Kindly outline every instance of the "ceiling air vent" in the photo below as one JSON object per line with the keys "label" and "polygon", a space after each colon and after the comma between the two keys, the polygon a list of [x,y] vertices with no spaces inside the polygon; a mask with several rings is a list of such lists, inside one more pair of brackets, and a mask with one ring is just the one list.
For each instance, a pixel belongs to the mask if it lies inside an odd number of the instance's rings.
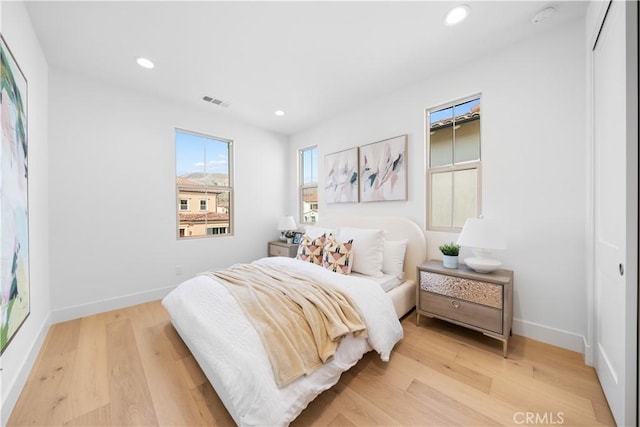
{"label": "ceiling air vent", "polygon": [[227,108],[231,105],[227,102],[219,99],[208,96],[203,96],[202,99],[203,101],[217,105],[222,107]]}

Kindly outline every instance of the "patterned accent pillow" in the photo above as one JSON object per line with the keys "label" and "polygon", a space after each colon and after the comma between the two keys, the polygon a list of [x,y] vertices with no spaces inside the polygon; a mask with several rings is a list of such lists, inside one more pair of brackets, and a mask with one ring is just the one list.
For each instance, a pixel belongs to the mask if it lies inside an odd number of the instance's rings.
{"label": "patterned accent pillow", "polygon": [[301,261],[313,263],[318,265],[322,265],[322,260],[323,250],[326,239],[326,234],[315,238],[311,238],[306,234],[302,236],[298,249],[296,258]]}
{"label": "patterned accent pillow", "polygon": [[353,257],[351,248],[352,250],[353,239],[343,243],[338,242],[331,235],[324,246],[323,267],[339,274],[349,275],[351,271]]}

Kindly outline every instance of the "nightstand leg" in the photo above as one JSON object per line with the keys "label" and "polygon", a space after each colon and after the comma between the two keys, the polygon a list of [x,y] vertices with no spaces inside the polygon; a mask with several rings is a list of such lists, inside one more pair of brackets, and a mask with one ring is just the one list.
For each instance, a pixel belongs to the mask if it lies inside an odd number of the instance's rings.
{"label": "nightstand leg", "polygon": [[508,341],[504,340],[506,341],[503,341],[503,357],[506,358],[507,358],[507,349]]}
{"label": "nightstand leg", "polygon": [[416,326],[420,326],[419,325],[420,314],[416,312]]}

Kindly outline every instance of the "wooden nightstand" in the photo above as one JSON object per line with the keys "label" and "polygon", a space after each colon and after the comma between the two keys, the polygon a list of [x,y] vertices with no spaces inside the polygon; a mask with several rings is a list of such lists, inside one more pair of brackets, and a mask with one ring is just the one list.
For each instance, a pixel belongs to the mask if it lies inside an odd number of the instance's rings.
{"label": "wooden nightstand", "polygon": [[503,341],[503,356],[507,358],[507,348],[512,326],[513,312],[513,271],[500,269],[490,273],[478,273],[462,265],[457,269],[444,268],[441,261],[429,261],[421,265],[417,266],[419,282],[417,289],[416,310],[417,314],[416,321],[418,325],[420,315],[437,318],[479,331],[490,337]]}
{"label": "wooden nightstand", "polygon": [[268,256],[270,257],[275,256],[296,257],[299,244],[292,244],[277,240],[275,241],[270,241],[268,244]]}

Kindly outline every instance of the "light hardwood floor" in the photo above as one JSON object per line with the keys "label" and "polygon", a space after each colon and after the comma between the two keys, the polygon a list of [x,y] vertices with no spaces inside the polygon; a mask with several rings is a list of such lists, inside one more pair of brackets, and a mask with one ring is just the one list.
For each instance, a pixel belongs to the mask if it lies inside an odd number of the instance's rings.
{"label": "light hardwood floor", "polygon": [[[501,356],[501,343],[472,331],[432,319],[422,318],[420,327],[415,325],[415,312],[402,320],[405,336],[394,352],[389,363],[382,363],[374,353],[369,353],[351,370],[343,374],[338,384],[315,399],[293,424],[297,426],[316,425],[413,425],[420,426],[467,425],[471,426],[500,425],[557,425],[572,426],[615,425],[593,369],[584,365],[580,354],[516,336],[510,342],[508,360]],[[9,420],[9,426],[46,425],[90,426],[205,425],[234,425],[233,421],[188,350],[170,323],[168,315],[158,301],[53,325],[49,332],[24,389]]]}

